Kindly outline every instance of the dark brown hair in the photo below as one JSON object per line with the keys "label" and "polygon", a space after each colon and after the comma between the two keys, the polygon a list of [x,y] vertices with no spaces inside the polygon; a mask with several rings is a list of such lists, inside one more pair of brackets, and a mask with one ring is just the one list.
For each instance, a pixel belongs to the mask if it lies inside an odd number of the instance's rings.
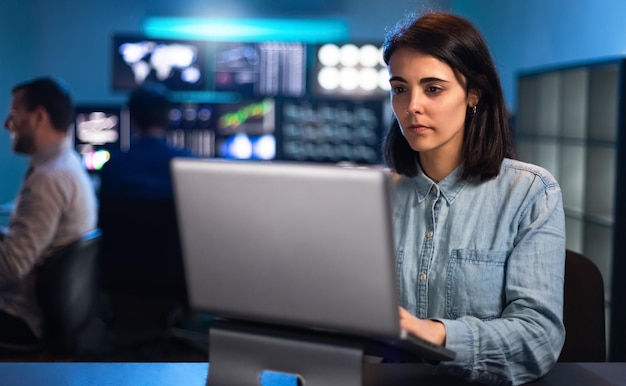
{"label": "dark brown hair", "polygon": [[[471,115],[468,109],[465,122],[465,131],[462,148],[464,163],[463,178],[468,179],[477,176],[483,181],[498,175],[503,158],[515,158],[512,134],[509,128],[508,116],[499,78],[486,44],[480,32],[466,19],[448,13],[434,12],[419,16],[412,14],[398,23],[386,36],[383,51],[384,60],[388,65],[391,56],[399,47],[406,47],[434,57],[450,66],[454,72],[464,76],[466,93],[471,89],[478,91],[479,97],[476,113]],[[394,117],[392,125],[386,134],[383,145],[383,156],[387,165],[399,173],[408,176],[415,176],[418,170],[419,154],[411,148],[401,132],[398,121]]]}
{"label": "dark brown hair", "polygon": [[136,89],[129,95],[128,106],[131,118],[136,125],[134,128],[140,132],[144,132],[152,128],[165,129],[168,127],[170,106],[169,91],[166,87],[158,83],[148,83]]}
{"label": "dark brown hair", "polygon": [[41,77],[17,85],[12,89],[13,95],[20,91],[22,100],[29,112],[40,106],[46,110],[53,127],[58,131],[65,133],[69,129],[74,117],[74,110],[71,98],[69,92],[62,82],[48,77]]}

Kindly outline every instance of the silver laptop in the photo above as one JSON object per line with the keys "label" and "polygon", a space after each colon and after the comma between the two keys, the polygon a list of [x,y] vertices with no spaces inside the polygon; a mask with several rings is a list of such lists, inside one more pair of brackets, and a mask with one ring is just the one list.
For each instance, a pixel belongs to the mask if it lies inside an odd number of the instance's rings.
{"label": "silver laptop", "polygon": [[267,163],[260,162],[195,159],[174,159],[171,164],[190,308],[233,319],[327,332],[366,339],[429,360],[452,360],[456,353],[418,338],[414,339],[400,329],[393,234],[390,204],[390,175],[380,168],[348,168],[332,165],[279,162]]}

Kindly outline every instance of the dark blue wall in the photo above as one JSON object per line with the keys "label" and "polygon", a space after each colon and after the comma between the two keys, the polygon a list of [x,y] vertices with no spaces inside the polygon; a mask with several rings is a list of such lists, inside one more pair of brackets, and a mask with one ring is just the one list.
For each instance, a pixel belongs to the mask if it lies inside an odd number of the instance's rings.
{"label": "dark blue wall", "polygon": [[[30,7],[21,0],[4,0],[0,7],[0,116],[3,123],[9,107],[10,99],[10,86],[17,80],[30,76],[35,66],[34,53],[28,48],[34,46],[34,37],[35,29],[32,25],[33,16],[30,12]],[[8,133],[4,130],[0,130],[0,204],[11,199],[26,167],[26,159],[22,157],[17,157],[12,154],[10,148],[10,139]],[[0,217],[0,224],[4,220]]]}
{"label": "dark blue wall", "polygon": [[515,109],[516,95],[515,78],[520,71],[549,66],[563,65],[571,63],[586,62],[619,56],[626,56],[626,2],[619,0],[527,0],[523,1],[481,0],[453,0],[451,6],[458,13],[466,16],[474,22],[483,33],[490,47],[500,74],[509,108]]}

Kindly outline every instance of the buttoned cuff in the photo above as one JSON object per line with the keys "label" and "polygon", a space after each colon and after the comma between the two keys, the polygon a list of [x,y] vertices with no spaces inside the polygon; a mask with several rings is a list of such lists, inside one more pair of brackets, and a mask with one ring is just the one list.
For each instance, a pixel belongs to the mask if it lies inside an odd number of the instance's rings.
{"label": "buttoned cuff", "polygon": [[474,335],[470,326],[466,323],[460,320],[438,319],[432,319],[443,323],[446,329],[446,340],[445,347],[456,352],[456,358],[454,361],[442,362],[443,365],[448,364],[452,364],[463,367],[470,368],[475,364],[475,342]]}

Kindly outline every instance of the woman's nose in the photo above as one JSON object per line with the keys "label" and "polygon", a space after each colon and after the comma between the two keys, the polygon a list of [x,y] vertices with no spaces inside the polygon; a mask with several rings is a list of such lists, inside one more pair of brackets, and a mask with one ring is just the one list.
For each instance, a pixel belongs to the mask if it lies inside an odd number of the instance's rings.
{"label": "woman's nose", "polygon": [[412,93],[407,109],[408,112],[412,114],[419,113],[421,113],[423,108],[423,101],[422,97],[420,93],[414,92],[416,93]]}

